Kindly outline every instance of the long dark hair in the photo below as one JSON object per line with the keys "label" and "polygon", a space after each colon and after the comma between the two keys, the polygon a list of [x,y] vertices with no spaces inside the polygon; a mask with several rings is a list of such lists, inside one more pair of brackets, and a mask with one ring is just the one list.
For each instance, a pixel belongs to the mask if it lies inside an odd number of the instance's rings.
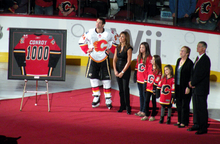
{"label": "long dark hair", "polygon": [[161,59],[159,55],[155,55],[153,56],[155,60],[156,70],[155,72],[158,74],[162,71],[161,68]]}
{"label": "long dark hair", "polygon": [[[120,33],[120,37],[122,33],[123,34],[125,35],[125,46],[123,50],[124,51],[126,51],[130,46],[131,48],[130,41],[130,36],[128,32],[127,31],[123,31]],[[121,42],[117,47],[117,51],[121,51]]]}
{"label": "long dark hair", "polygon": [[139,45],[142,46],[140,45],[144,45],[145,49],[145,55],[144,59],[141,52],[140,53],[140,48],[139,50],[138,59],[138,63],[140,63],[140,61],[143,57],[143,64],[145,65],[146,64],[146,60],[148,56],[151,56],[149,44],[147,42],[143,42]]}

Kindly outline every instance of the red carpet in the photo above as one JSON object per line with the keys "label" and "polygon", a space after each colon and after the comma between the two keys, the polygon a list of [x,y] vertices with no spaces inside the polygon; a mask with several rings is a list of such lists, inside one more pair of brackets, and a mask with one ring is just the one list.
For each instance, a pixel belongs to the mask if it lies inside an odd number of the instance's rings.
{"label": "red carpet", "polygon": [[[171,143],[176,143],[180,144],[191,143],[210,143],[215,144],[219,143],[220,137],[220,122],[210,119],[209,120],[210,126],[208,130],[208,134],[202,135],[195,135],[194,132],[189,132],[184,128],[178,128],[172,125],[177,121],[177,114],[173,112],[172,120],[170,125],[158,123],[159,119],[160,111],[158,113],[155,121],[151,122],[147,121],[140,121],[141,118],[134,115],[139,109],[139,97],[131,95],[132,115],[127,115],[125,110],[123,113],[117,113],[119,106],[119,100],[118,91],[112,89],[113,101],[113,106],[112,110],[108,110],[105,105],[105,101],[103,95],[101,97],[101,105],[97,108],[92,108],[91,103],[93,98],[91,95],[91,88],[87,89],[75,90],[72,91],[50,94],[51,112],[47,112],[47,102],[46,95],[39,96],[38,106],[34,106],[35,101],[35,97],[29,97],[24,99],[24,103],[22,111],[19,111],[21,99],[4,100],[0,101],[0,134],[9,137],[16,137],[21,136],[21,138],[17,140],[18,144],[82,144],[93,143],[97,144],[101,143],[110,144],[149,143],[164,143],[162,144]],[[192,117],[190,117],[190,122],[192,125]]]}

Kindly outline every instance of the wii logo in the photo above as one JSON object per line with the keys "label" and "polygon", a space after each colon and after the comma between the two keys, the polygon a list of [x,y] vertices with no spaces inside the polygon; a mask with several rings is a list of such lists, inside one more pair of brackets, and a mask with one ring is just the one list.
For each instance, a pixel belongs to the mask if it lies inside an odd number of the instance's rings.
{"label": "wii logo", "polygon": [[[161,58],[161,40],[156,39],[158,40],[156,40],[156,45],[155,54],[160,56]],[[159,38],[162,36],[162,33],[159,31],[156,32],[156,37]],[[151,43],[151,39],[146,39],[146,41],[149,45],[152,50],[151,46],[152,44]],[[147,36],[151,36],[152,34],[153,33],[149,30],[147,30],[146,33]]]}
{"label": "wii logo", "polygon": [[[141,43],[142,42],[143,42],[142,38],[143,38],[144,31],[139,30],[137,34],[136,38],[134,38],[134,35],[132,35],[129,29],[125,29],[124,31],[127,31],[130,35],[130,42],[133,47],[133,49],[132,53],[135,54],[139,52],[139,47]],[[159,31],[158,30],[155,34],[157,39],[156,38],[156,43],[155,54],[161,56],[161,42],[160,38],[162,35],[163,34]],[[148,38],[147,37],[146,42],[149,44],[151,53],[152,53],[152,39]],[[146,34],[148,37],[152,36],[152,32],[151,30],[147,30],[146,33]],[[115,28],[111,28],[111,30],[115,30],[116,32],[116,29]],[[132,37],[135,41],[133,43]]]}

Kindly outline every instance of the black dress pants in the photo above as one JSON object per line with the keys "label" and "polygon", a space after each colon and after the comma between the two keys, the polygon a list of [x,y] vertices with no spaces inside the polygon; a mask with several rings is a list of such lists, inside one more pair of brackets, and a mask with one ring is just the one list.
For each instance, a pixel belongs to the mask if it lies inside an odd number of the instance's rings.
{"label": "black dress pants", "polygon": [[208,119],[207,101],[207,99],[208,96],[206,95],[199,95],[193,94],[193,120],[194,126],[198,126],[199,128],[199,130],[203,131],[207,131]]}
{"label": "black dress pants", "polygon": [[189,117],[190,109],[189,107],[191,99],[191,95],[190,94],[186,95],[186,94],[180,92],[180,86],[178,85],[177,84],[175,88],[176,90],[176,103],[178,115],[178,122],[183,123],[181,124],[188,125],[189,123]]}
{"label": "black dress pants", "polygon": [[121,104],[120,108],[122,109],[126,109],[125,108],[129,111],[131,110],[130,103],[130,94],[129,83],[130,77],[120,78],[117,77],[117,80],[119,88],[120,104]]}

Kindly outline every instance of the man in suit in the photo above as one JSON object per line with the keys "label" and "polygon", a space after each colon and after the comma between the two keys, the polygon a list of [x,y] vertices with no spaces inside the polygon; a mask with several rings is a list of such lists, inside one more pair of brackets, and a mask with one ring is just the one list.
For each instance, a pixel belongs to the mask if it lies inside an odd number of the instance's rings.
{"label": "man in suit", "polygon": [[207,46],[206,42],[202,41],[200,41],[197,46],[197,51],[199,54],[199,55],[194,63],[194,65],[192,71],[191,78],[189,84],[189,85],[192,89],[193,103],[193,121],[194,125],[190,128],[186,130],[188,131],[198,131],[194,134],[203,134],[207,133],[208,121],[207,99],[209,93],[210,85],[210,67],[211,65],[209,57],[207,56],[205,52],[206,52]]}

